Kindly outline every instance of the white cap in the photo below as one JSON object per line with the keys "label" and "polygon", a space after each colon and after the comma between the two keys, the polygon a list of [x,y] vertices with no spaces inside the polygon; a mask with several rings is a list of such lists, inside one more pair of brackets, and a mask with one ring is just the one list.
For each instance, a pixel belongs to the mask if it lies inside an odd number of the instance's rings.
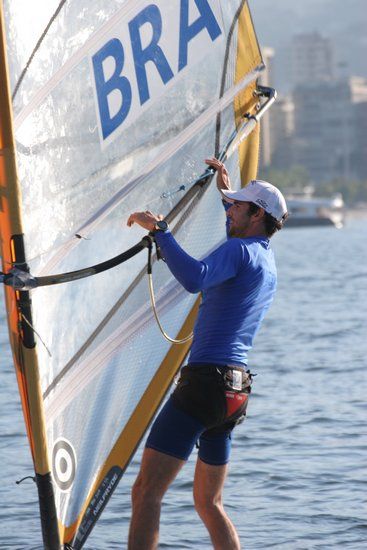
{"label": "white cap", "polygon": [[225,190],[221,190],[221,192],[230,202],[234,201],[251,202],[259,206],[275,218],[276,220],[281,221],[287,212],[287,208],[285,199],[282,193],[273,185],[267,182],[260,180],[252,180],[243,188],[237,191]]}

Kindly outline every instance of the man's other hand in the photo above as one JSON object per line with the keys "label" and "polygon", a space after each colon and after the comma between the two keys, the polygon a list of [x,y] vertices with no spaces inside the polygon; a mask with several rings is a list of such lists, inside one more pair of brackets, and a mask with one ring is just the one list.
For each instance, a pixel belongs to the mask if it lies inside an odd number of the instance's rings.
{"label": "man's other hand", "polygon": [[210,159],[205,159],[205,163],[212,167],[216,169],[217,173],[217,187],[219,191],[223,190],[223,189],[227,190],[231,189],[229,175],[224,163],[223,163],[214,157],[208,158]]}
{"label": "man's other hand", "polygon": [[149,211],[143,212],[136,212],[131,214],[128,219],[127,224],[130,228],[135,222],[143,228],[149,231],[154,231],[156,222],[163,219],[163,215],[156,215]]}

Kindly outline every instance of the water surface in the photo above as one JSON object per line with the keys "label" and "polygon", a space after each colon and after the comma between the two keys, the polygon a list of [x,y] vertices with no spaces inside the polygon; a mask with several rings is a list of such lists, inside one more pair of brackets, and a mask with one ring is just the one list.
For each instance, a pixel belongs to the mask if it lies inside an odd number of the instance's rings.
{"label": "water surface", "polygon": [[[279,549],[286,550],[333,549],[364,550],[367,539],[367,516],[366,512],[367,390],[366,360],[367,350],[367,218],[349,220],[344,229],[325,228],[289,229],[283,231],[272,240],[278,264],[279,280],[277,297],[255,342],[255,347],[250,356],[251,370],[258,373],[246,422],[235,431],[230,472],[225,493],[227,508],[239,532],[243,546],[248,550]],[[30,480],[16,486],[15,480],[33,473],[7,340],[2,294],[0,300],[0,430],[1,470],[0,549],[35,550],[41,548],[36,487]],[[192,477],[196,458],[195,452],[167,495],[163,505],[160,548],[207,550],[211,548],[206,531],[192,507]],[[130,515],[130,489],[136,475],[141,453],[140,449],[84,548],[91,550],[125,549]]]}

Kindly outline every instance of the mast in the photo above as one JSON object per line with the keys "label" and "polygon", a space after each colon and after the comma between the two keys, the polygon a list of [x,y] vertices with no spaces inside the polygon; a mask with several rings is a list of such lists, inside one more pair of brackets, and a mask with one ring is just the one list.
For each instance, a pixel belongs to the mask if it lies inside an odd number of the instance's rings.
{"label": "mast", "polygon": [[[59,534],[53,487],[48,456],[42,396],[39,377],[36,347],[32,325],[31,299],[28,292],[16,291],[6,287],[5,296],[10,340],[21,400],[34,466],[39,499],[44,547],[48,550],[58,550],[60,546]],[[11,96],[6,51],[6,39],[3,3],[0,2],[0,171],[0,242],[3,272],[8,272],[15,264],[27,270],[20,207],[21,195],[18,182],[12,115]]]}

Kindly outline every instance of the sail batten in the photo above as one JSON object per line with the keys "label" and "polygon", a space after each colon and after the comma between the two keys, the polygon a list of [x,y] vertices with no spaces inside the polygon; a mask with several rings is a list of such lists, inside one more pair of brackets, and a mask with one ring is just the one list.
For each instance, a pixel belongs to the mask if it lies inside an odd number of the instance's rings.
{"label": "sail batten", "polygon": [[[3,0],[1,14],[9,41],[7,61],[15,88],[14,109],[16,113],[13,131],[10,95],[0,97],[0,173],[1,195],[0,218],[2,269],[6,275],[14,265],[37,276],[74,271],[116,256],[142,239],[141,229],[124,226],[130,212],[150,208],[167,217],[180,244],[192,255],[200,259],[219,245],[225,236],[225,215],[211,174],[196,188],[196,178],[205,170],[203,159],[213,154],[224,154],[234,187],[256,177],[258,148],[256,80],[264,67],[247,1],[194,0],[151,3],[147,0],[73,0],[48,7],[48,22],[52,14],[59,14],[39,40],[33,57],[18,51],[18,37],[28,38],[27,53],[35,50],[26,18],[9,0]],[[29,292],[6,288],[9,329],[21,399],[39,490],[44,546],[53,550],[61,545],[81,549],[123,474],[189,350],[190,343],[175,347],[161,337],[152,313],[145,271],[146,255],[142,253],[103,273],[64,284],[40,287]],[[200,299],[186,292],[175,280],[163,262],[154,261],[153,268],[158,314],[167,332],[179,339],[192,331]],[[1,39],[5,61],[5,31]],[[39,343],[38,333],[47,347]]]}

